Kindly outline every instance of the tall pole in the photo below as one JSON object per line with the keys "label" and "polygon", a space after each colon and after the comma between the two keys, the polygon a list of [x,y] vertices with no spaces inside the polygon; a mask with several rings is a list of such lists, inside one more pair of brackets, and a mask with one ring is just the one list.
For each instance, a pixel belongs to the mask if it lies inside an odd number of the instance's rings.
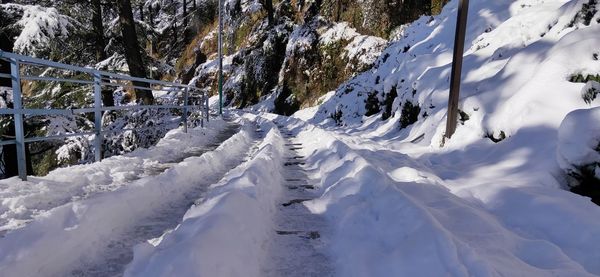
{"label": "tall pole", "polygon": [[449,140],[455,132],[457,126],[458,106],[459,100],[462,68],[465,38],[468,13],[469,0],[460,0],[459,3],[455,37],[453,59],[451,76],[450,91],[448,106],[448,111],[446,131],[445,135]]}
{"label": "tall pole", "polygon": [[94,80],[93,88],[94,90],[94,126],[95,138],[94,143],[95,149],[94,153],[96,162],[100,162],[102,158],[102,143],[103,139],[101,129],[102,131],[102,100],[101,96],[102,92],[101,86],[102,80],[101,76],[99,72],[94,72],[93,76]]}
{"label": "tall pole", "polygon": [[10,59],[11,67],[11,75],[13,94],[13,105],[14,113],[15,135],[17,158],[17,162],[18,174],[21,180],[27,181],[27,154],[24,129],[24,120],[22,110],[22,97],[21,88],[20,65],[19,61],[15,59]]}
{"label": "tall pole", "polygon": [[222,40],[223,27],[222,10],[222,0],[219,0],[218,11],[219,23],[218,21],[219,26],[218,39],[218,81],[219,103],[219,115],[222,115],[223,103],[223,66]]}

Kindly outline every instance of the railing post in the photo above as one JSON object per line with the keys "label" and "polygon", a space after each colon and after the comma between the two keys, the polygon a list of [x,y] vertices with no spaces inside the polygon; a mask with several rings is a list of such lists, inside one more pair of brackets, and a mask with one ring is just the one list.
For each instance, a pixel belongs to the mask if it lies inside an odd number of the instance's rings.
{"label": "railing post", "polygon": [[24,129],[24,124],[22,100],[20,71],[20,64],[18,60],[14,59],[10,59],[11,69],[11,76],[13,95],[14,120],[15,126],[15,134],[17,157],[18,174],[21,180],[26,181],[27,179],[27,163],[25,138]]}
{"label": "railing post", "polygon": [[204,128],[204,95],[202,94],[194,104],[194,105],[199,107],[199,111],[200,117],[201,128]]}
{"label": "railing post", "polygon": [[218,0],[218,81],[219,103],[219,115],[222,116],[223,102],[223,48],[223,37],[222,39],[223,33],[223,0]]}
{"label": "railing post", "polygon": [[209,97],[207,91],[204,91],[205,108],[206,113],[205,111],[207,122],[208,123],[209,121]]}
{"label": "railing post", "polygon": [[188,132],[188,119],[187,121],[188,115],[188,97],[189,93],[188,92],[188,87],[184,88],[184,99],[183,114],[182,118],[184,134]]}
{"label": "railing post", "polygon": [[101,110],[102,106],[101,89],[101,77],[99,72],[95,71],[93,74],[94,82],[93,89],[94,87],[94,106],[95,138],[94,142],[95,150],[94,152],[95,156],[95,161],[97,162],[101,161],[102,157],[102,142],[103,140],[101,132],[102,128],[101,123],[102,125],[102,114]]}

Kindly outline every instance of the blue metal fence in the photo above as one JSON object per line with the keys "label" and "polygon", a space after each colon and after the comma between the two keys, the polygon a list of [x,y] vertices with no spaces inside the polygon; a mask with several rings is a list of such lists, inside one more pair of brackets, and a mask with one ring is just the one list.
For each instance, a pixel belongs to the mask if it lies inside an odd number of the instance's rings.
{"label": "blue metal fence", "polygon": [[[188,113],[194,109],[199,109],[201,116],[201,124],[209,120],[208,95],[205,91],[192,86],[169,82],[134,77],[88,68],[75,66],[6,52],[0,50],[0,59],[9,61],[11,70],[10,74],[0,74],[0,78],[8,78],[12,80],[13,109],[0,108],[0,115],[13,115],[15,127],[15,140],[0,141],[0,146],[15,144],[17,152],[18,175],[23,180],[27,180],[26,159],[26,143],[62,139],[77,136],[95,136],[94,145],[95,161],[100,161],[102,157],[101,153],[104,134],[115,131],[102,131],[102,112],[116,110],[165,109],[178,109],[182,111],[181,121],[184,131],[187,132],[188,122]],[[23,107],[22,86],[22,81],[41,81],[92,85],[92,90],[94,97],[93,107],[89,108],[67,109],[28,109]],[[24,124],[25,116],[56,115],[69,115],[94,113],[94,132],[72,133],[41,137],[25,137]],[[181,105],[133,105],[104,107],[102,103],[102,86],[127,88],[139,90],[164,91],[172,93],[181,93],[183,100]],[[29,65],[56,69],[88,75],[91,80],[71,79],[41,76],[23,75],[21,65]],[[199,104],[189,105],[190,95],[195,95],[200,99]],[[131,82],[147,84],[147,87],[135,86]],[[121,132],[130,131],[122,128]]]}

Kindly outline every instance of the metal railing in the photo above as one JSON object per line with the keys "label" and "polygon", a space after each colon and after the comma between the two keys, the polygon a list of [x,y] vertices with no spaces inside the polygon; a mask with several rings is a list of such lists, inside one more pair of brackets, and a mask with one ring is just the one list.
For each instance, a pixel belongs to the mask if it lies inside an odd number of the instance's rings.
{"label": "metal railing", "polygon": [[[0,108],[0,115],[12,115],[14,119],[15,133],[14,140],[0,140],[0,146],[16,144],[18,175],[23,180],[27,180],[26,143],[50,140],[58,140],[70,137],[94,135],[94,147],[95,161],[101,161],[102,154],[103,134],[116,132],[113,130],[102,130],[102,113],[106,111],[123,110],[158,109],[177,109],[182,111],[181,122],[186,133],[188,125],[188,114],[192,109],[199,108],[201,125],[203,126],[204,119],[209,120],[208,96],[206,92],[195,87],[176,83],[134,77],[102,71],[91,68],[80,67],[6,52],[0,50],[0,58],[10,63],[11,74],[0,74],[0,78],[11,79],[13,108]],[[93,92],[93,107],[73,109],[30,109],[24,108],[21,81],[30,81],[53,82],[90,85]],[[48,115],[60,115],[69,116],[94,113],[94,132],[71,133],[40,137],[26,137],[24,127],[25,115],[33,116]],[[103,106],[102,97],[102,86],[129,89],[167,92],[171,95],[180,93],[183,99],[182,104],[148,105]],[[27,75],[21,75],[22,65],[47,68],[70,72],[76,72],[81,75],[87,75],[89,80]],[[189,105],[190,99],[195,97],[200,104]],[[130,131],[122,128],[121,132]],[[148,86],[140,86],[141,83]]]}

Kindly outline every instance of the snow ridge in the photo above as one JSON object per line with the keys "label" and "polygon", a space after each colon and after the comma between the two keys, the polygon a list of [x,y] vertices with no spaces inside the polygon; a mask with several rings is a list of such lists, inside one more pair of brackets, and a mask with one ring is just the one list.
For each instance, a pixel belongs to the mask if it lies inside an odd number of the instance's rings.
{"label": "snow ridge", "polygon": [[124,276],[261,276],[260,267],[266,255],[264,247],[272,232],[272,216],[275,212],[276,201],[281,192],[283,155],[284,147],[283,139],[274,124],[264,120],[258,120],[260,128],[266,133],[266,137],[258,146],[258,150],[251,159],[228,173],[220,182],[210,187],[206,196],[186,213],[180,226],[155,241],[136,246],[134,260],[128,267]]}

